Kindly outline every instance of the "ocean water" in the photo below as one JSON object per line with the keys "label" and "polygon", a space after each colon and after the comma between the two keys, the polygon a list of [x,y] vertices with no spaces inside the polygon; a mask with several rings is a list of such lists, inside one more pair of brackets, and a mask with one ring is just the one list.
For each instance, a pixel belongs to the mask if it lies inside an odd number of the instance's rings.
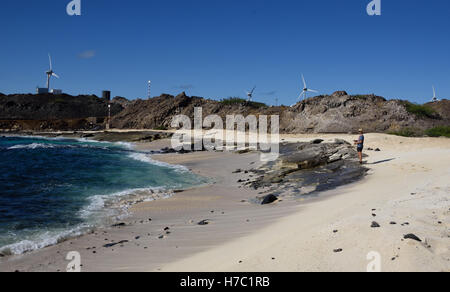
{"label": "ocean water", "polygon": [[39,138],[35,137],[0,137],[0,252],[7,254],[18,254],[52,245],[69,237],[79,235],[106,222],[107,218],[124,215],[125,209],[118,203],[125,199],[139,197],[140,201],[155,199],[155,192],[161,199],[170,194],[170,190],[190,187],[206,183],[206,179],[193,174],[183,167],[170,165],[154,161],[149,154],[132,150],[132,144],[120,143],[107,143],[84,140]]}

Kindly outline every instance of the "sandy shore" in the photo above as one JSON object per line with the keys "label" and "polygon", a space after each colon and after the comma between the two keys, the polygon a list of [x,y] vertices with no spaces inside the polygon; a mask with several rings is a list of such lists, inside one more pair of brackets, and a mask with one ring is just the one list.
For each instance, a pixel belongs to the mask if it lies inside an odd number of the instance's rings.
{"label": "sandy shore", "polygon": [[[381,152],[369,151],[367,160],[370,171],[368,176],[359,182],[322,193],[315,199],[287,199],[272,205],[260,206],[245,201],[258,195],[258,191],[242,188],[237,181],[251,174],[232,174],[233,170],[255,168],[260,163],[258,154],[242,154],[206,152],[178,155],[168,155],[153,157],[170,163],[182,164],[199,174],[209,177],[215,182],[211,185],[184,191],[169,199],[134,205],[131,216],[123,220],[124,226],[99,229],[90,234],[21,256],[0,258],[0,271],[65,271],[67,265],[66,254],[71,251],[80,251],[83,271],[367,271],[367,254],[376,251],[381,257],[381,270],[386,271],[450,271],[450,196],[450,139],[404,138],[379,134],[367,134],[367,147],[380,148]],[[309,141],[315,138],[329,139],[342,138],[351,141],[356,137],[345,135],[287,135],[281,137],[286,141]],[[159,149],[164,145],[164,141],[139,144],[142,149]],[[410,232],[421,238],[422,243],[402,237]],[[370,228],[373,220],[379,224],[380,228]],[[209,225],[197,225],[201,220],[208,220]],[[105,248],[104,244],[126,242]]]}
{"label": "sandy shore", "polygon": [[[371,170],[369,176],[360,182],[321,194],[327,199],[298,205],[294,213],[250,235],[219,246],[183,260],[164,266],[164,271],[366,271],[370,261],[367,257],[369,253],[375,252],[380,255],[382,271],[450,271],[450,139],[431,139],[403,138],[377,134],[366,136],[368,147],[380,147],[382,152],[369,152],[368,166]],[[283,137],[289,141],[307,140],[318,136]],[[412,233],[416,235],[423,241],[404,240],[404,235]],[[372,222],[378,223],[380,228],[371,228]],[[345,139],[351,140],[351,136],[338,136]],[[335,138],[333,134],[327,138]]]}

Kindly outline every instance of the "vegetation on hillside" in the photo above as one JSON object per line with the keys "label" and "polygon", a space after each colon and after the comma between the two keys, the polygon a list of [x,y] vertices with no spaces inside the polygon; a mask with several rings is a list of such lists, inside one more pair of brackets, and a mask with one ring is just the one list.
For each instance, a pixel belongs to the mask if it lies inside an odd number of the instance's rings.
{"label": "vegetation on hillside", "polygon": [[437,114],[434,109],[427,105],[421,105],[409,102],[410,101],[404,101],[402,102],[408,112],[417,116],[421,118],[437,118]]}
{"label": "vegetation on hillside", "polygon": [[439,126],[428,130],[424,133],[427,133],[425,134],[431,137],[446,137],[450,138],[450,126]]}
{"label": "vegetation on hillside", "polygon": [[401,129],[396,131],[392,131],[388,132],[388,134],[405,137],[414,137],[423,136],[423,131],[417,130],[419,129],[407,128],[403,128]]}
{"label": "vegetation on hillside", "polygon": [[237,97],[228,97],[230,98],[222,99],[220,102],[225,105],[240,105],[249,106],[254,108],[258,108],[267,107],[267,105],[263,103],[258,102],[248,101],[244,99]]}
{"label": "vegetation on hillside", "polygon": [[419,137],[423,136],[436,137],[449,137],[450,139],[450,126],[438,126],[424,131],[419,129],[409,128],[403,128],[399,130],[395,131],[390,131],[389,134],[394,135],[405,137]]}

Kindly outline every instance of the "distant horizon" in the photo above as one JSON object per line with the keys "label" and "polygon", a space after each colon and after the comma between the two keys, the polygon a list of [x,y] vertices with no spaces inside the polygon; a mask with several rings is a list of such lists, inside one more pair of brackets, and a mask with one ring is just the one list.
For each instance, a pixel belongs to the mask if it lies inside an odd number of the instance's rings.
{"label": "distant horizon", "polygon": [[82,16],[68,16],[66,12],[67,1],[48,0],[28,2],[5,0],[0,11],[3,44],[0,56],[0,92],[5,94],[34,93],[37,86],[45,88],[45,71],[49,69],[48,53],[52,54],[53,70],[62,78],[52,79],[51,86],[70,95],[100,95],[102,90],[111,90],[114,96],[123,96],[131,100],[147,98],[147,81],[152,80],[152,97],[165,93],[175,95],[182,91],[191,96],[203,96],[215,100],[231,97],[246,98],[245,92],[256,86],[254,101],[272,104],[295,104],[303,86],[300,75],[305,75],[308,86],[319,91],[319,95],[334,92],[333,88],[346,88],[350,95],[373,94],[389,99],[401,99],[421,104],[430,102],[433,96],[432,85],[436,88],[438,99],[450,98],[450,41],[447,36],[450,29],[450,2],[442,0],[427,1],[413,0],[383,1],[382,16],[368,16],[365,9],[370,0],[277,1],[237,0],[211,2],[206,0],[161,2],[149,1],[82,1]]}

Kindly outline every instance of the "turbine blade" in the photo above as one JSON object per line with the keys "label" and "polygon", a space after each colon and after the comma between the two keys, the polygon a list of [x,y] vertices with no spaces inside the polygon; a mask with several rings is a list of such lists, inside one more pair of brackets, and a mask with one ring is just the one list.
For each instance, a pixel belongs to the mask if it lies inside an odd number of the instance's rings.
{"label": "turbine blade", "polygon": [[318,93],[318,91],[310,89],[307,89],[307,91],[311,92]]}
{"label": "turbine blade", "polygon": [[52,76],[53,76],[59,79],[60,78],[57,74],[53,73],[52,72]]}
{"label": "turbine blade", "polygon": [[303,98],[302,97],[305,93],[303,90],[302,92],[298,98],[299,99]]}
{"label": "turbine blade", "polygon": [[437,97],[436,96],[436,93],[434,85],[433,87],[433,98]]}
{"label": "turbine blade", "polygon": [[306,82],[303,74],[302,75],[302,79],[304,86],[304,88],[307,88]]}
{"label": "turbine blade", "polygon": [[52,55],[48,54],[49,58],[50,70],[52,70],[52,63],[51,56]]}

